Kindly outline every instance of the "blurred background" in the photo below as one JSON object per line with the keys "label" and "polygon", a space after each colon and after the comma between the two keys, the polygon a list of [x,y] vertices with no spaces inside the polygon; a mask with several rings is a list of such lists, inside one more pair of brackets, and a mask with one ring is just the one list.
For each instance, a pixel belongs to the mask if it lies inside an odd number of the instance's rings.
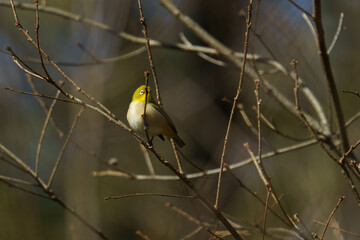
{"label": "blurred background", "polygon": [[[195,229],[196,225],[165,205],[169,202],[200,220],[215,224],[217,219],[196,200],[156,197],[139,197],[105,201],[104,197],[138,193],[161,193],[191,195],[182,182],[154,180],[135,181],[118,177],[93,177],[92,172],[110,168],[74,145],[69,144],[54,180],[53,189],[58,196],[96,227],[101,229],[110,239],[142,239],[134,233],[139,230],[153,239],[180,239]],[[232,103],[221,100],[225,97],[232,100],[236,93],[240,71],[229,62],[226,67],[215,65],[201,58],[194,52],[182,51],[166,47],[154,47],[152,52],[164,108],[172,119],[181,137],[187,144],[181,150],[189,160],[203,169],[218,168]],[[124,60],[101,63],[97,62],[139,50],[143,45],[122,39],[112,33],[79,21],[74,21],[52,14],[40,12],[40,45],[81,88],[101,102],[126,123],[126,113],[134,90],[144,82],[144,71],[150,70],[146,51]],[[339,168],[316,144],[306,148],[264,160],[264,164],[289,215],[298,213],[309,229],[320,234],[323,227],[312,220],[325,222],[341,194],[346,198],[336,213],[331,225],[360,234],[360,209]],[[0,1],[0,142],[31,167],[35,168],[36,150],[46,115],[36,98],[4,90],[4,86],[28,92],[32,91],[23,72],[12,60],[4,48],[9,45],[18,56],[37,59],[37,51],[17,28],[8,1]],[[272,58],[291,70],[289,63],[293,59],[298,60],[298,73],[320,102],[328,117],[332,114],[325,82],[314,39],[309,28],[299,10],[286,0],[254,1],[253,26],[261,41],[251,33],[249,52]],[[56,203],[0,184],[0,239],[100,239]],[[330,57],[346,121],[360,111],[360,99],[353,94],[344,94],[341,90],[360,91],[358,72],[360,5],[358,0],[342,1],[323,1],[323,17],[327,46],[331,42],[338,26],[340,12],[344,13],[343,27]],[[93,111],[86,109],[74,130],[73,139],[105,161],[116,158],[119,168],[135,174],[149,174],[142,152],[137,141],[128,133]],[[216,38],[235,51],[243,52],[245,24],[239,12],[247,9],[247,1],[184,1],[174,1],[183,12],[191,17]],[[47,6],[73,13],[108,25],[117,32],[123,32],[142,37],[137,0],[46,0]],[[260,239],[261,235],[256,229],[261,226],[264,207],[239,186],[229,174],[224,174],[220,200],[221,209],[237,219],[238,223],[252,230],[247,239]],[[192,44],[206,46],[203,42],[165,10],[157,1],[142,1],[150,38],[169,43],[182,43],[179,34],[183,33]],[[286,111],[272,98],[261,90],[262,113],[276,125],[279,130],[295,138],[303,139],[310,136],[300,121]],[[226,162],[230,164],[240,162],[249,157],[243,145],[247,141],[252,151],[257,152],[257,137],[247,127],[238,110],[236,110],[229,139]],[[64,142],[55,129],[49,124],[40,155],[40,177],[47,181]],[[267,192],[252,163],[233,171],[239,178],[265,201]],[[245,76],[239,100],[252,123],[256,126],[254,79]],[[55,108],[53,117],[64,133],[68,132],[80,107],[59,101]],[[264,127],[262,133],[264,137],[263,153],[299,143],[281,136]],[[294,82],[282,73],[266,74],[268,80],[293,103]],[[215,199],[217,178],[217,174],[191,180],[212,203]],[[17,12],[22,25],[35,38],[35,12],[18,8]],[[155,138],[154,147],[172,163],[176,164],[170,142]],[[25,173],[0,160],[0,175],[30,180]],[[350,144],[354,144],[359,138],[360,123],[356,120],[347,130]],[[40,93],[53,96],[56,92],[55,88],[38,79],[33,79]],[[358,239],[360,238],[329,229],[325,239]],[[172,175],[172,173],[151,156],[156,175]],[[315,114],[304,97],[300,95],[300,106],[315,118]],[[285,227],[270,213],[267,222],[268,227]],[[56,80],[65,80],[54,68],[47,64],[49,73]],[[208,239],[210,234],[203,230],[189,239]],[[312,1],[299,1],[304,9],[312,12]],[[199,171],[183,160],[186,174]],[[66,82],[64,88],[73,94],[79,96],[71,85]],[[29,65],[41,72],[40,64],[28,60]],[[259,69],[270,70],[269,66],[258,64]],[[43,99],[49,106],[52,100]],[[20,2],[33,4],[33,0]],[[357,148],[355,155],[360,156]],[[154,85],[151,77],[150,86]]]}

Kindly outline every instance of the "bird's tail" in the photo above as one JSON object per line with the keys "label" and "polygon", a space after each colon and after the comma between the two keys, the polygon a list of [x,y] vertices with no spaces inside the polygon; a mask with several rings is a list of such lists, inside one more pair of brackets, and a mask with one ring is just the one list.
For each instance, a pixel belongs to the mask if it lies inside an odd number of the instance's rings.
{"label": "bird's tail", "polygon": [[177,135],[176,136],[172,138],[175,142],[180,148],[184,146],[185,144],[183,140]]}

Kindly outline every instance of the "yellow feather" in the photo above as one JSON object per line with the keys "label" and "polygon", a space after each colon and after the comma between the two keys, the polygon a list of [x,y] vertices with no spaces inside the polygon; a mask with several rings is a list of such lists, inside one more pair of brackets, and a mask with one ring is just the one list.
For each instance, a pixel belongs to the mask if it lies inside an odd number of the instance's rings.
{"label": "yellow feather", "polygon": [[144,113],[145,97],[147,94],[146,119],[147,124],[148,128],[147,131],[150,138],[156,135],[162,135],[171,138],[181,147],[185,144],[177,134],[176,128],[170,118],[166,113],[160,106],[156,104],[152,97],[149,86],[147,89],[148,93],[145,92],[147,86],[143,85],[136,89],[133,95],[132,101],[129,106],[127,114],[127,119],[131,128],[138,132],[144,134],[145,132],[143,115]]}

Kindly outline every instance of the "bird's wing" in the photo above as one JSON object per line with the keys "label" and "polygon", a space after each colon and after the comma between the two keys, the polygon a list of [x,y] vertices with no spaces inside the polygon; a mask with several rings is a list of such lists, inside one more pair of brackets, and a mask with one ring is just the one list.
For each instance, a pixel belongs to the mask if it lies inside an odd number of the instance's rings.
{"label": "bird's wing", "polygon": [[175,134],[177,134],[177,131],[172,121],[168,115],[166,113],[160,106],[155,103],[151,103],[153,102],[150,103],[152,107],[154,107],[157,111],[161,113],[168,122]]}

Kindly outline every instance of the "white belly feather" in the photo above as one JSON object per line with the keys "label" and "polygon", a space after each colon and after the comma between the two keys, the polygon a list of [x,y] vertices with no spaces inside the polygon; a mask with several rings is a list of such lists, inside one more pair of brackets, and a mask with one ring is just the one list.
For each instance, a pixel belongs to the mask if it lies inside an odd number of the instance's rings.
{"label": "white belly feather", "polygon": [[[157,135],[163,134],[166,128],[169,124],[163,115],[150,104],[147,104],[146,113],[146,120],[148,127],[148,133],[150,137]],[[131,128],[140,133],[145,134],[143,117],[142,116],[144,113],[144,102],[135,101],[130,103],[129,108],[127,114],[127,119]]]}

